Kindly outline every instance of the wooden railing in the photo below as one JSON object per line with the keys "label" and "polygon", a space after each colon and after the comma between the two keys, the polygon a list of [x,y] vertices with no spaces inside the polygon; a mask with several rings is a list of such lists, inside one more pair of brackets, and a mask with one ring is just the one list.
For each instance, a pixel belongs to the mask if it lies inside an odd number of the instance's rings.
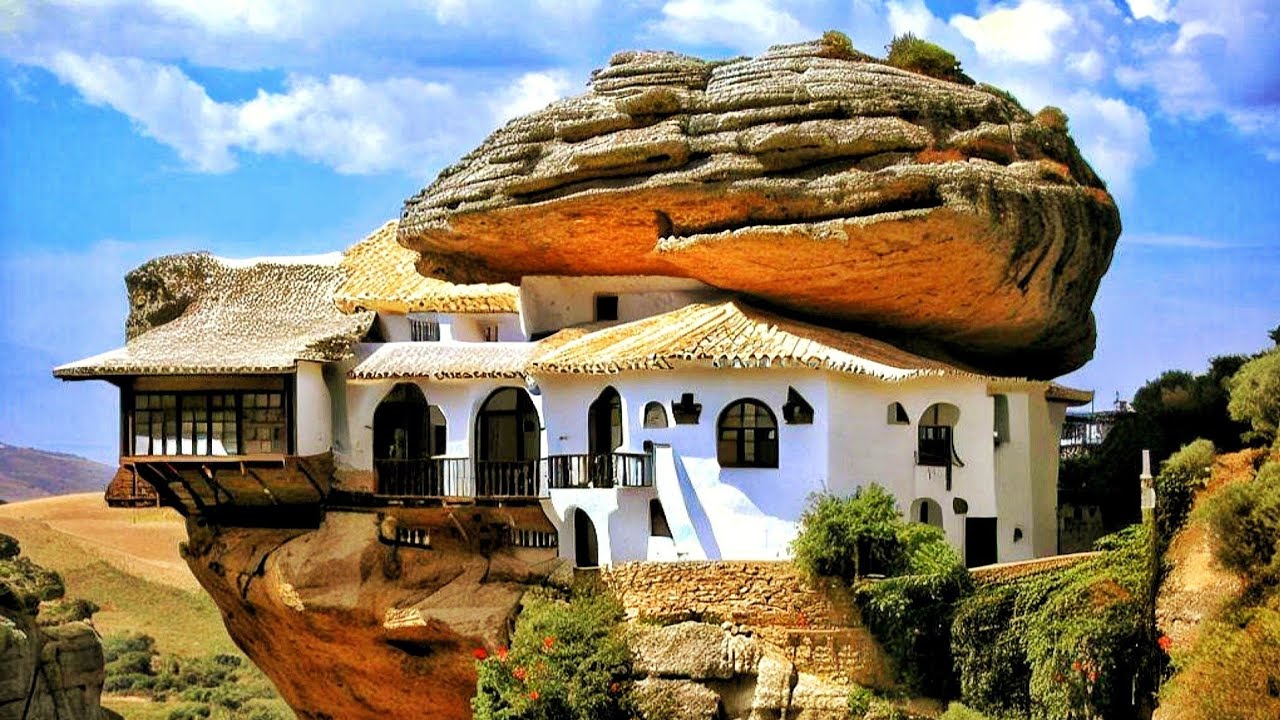
{"label": "wooden railing", "polygon": [[549,489],[582,488],[647,487],[653,486],[652,465],[648,454],[613,452],[615,453],[557,455],[547,458],[547,481]]}
{"label": "wooden railing", "polygon": [[541,491],[541,464],[540,460],[515,461],[476,460],[475,465],[476,489],[478,497],[540,497],[545,494]]}
{"label": "wooden railing", "polygon": [[469,457],[449,458],[395,459],[380,459],[374,461],[377,481],[377,494],[391,496],[428,497],[471,497],[476,495],[476,480]]}

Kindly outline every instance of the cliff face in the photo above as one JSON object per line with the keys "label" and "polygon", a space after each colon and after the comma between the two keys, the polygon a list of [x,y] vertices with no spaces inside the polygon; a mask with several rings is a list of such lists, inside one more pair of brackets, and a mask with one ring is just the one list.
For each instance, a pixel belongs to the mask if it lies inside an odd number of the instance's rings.
{"label": "cliff face", "polygon": [[105,674],[102,648],[92,627],[87,623],[88,613],[84,605],[62,600],[63,586],[58,576],[18,556],[19,547],[14,538],[0,534],[0,720],[97,720],[108,717],[98,705]]}
{"label": "cliff face", "polygon": [[398,232],[401,243],[422,253],[419,271],[465,282],[516,280],[523,274],[687,276],[834,324],[854,324],[898,340],[936,349],[998,374],[1051,377],[1080,366],[1093,355],[1094,329],[1090,306],[1121,229],[1116,205],[1067,134],[1067,119],[1054,109],[1033,116],[1000,92],[938,80],[893,68],[821,42],[774,47],[760,57],[715,63],[671,53],[625,51],[593,75],[588,92],[511,121],[406,203]]}
{"label": "cliff face", "polygon": [[301,719],[382,720],[413,717],[469,718],[475,680],[474,649],[504,645],[525,588],[543,581],[559,565],[550,554],[506,550],[485,555],[484,538],[492,526],[491,511],[471,508],[439,523],[421,523],[417,532],[430,533],[430,548],[385,543],[379,537],[395,537],[395,521],[370,514],[330,512],[319,529],[312,531],[189,527],[188,562],[199,581],[220,607],[230,635],[271,679]]}

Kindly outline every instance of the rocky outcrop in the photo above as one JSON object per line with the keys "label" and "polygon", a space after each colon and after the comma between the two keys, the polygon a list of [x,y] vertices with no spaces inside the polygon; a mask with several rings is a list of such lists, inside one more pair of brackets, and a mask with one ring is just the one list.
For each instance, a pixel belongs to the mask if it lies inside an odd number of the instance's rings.
{"label": "rocky outcrop", "polygon": [[904,72],[820,41],[774,48],[757,58],[711,62],[672,53],[624,51],[593,75],[589,91],[513,120],[406,203],[398,232],[401,243],[422,253],[419,272],[462,282],[518,281],[523,274],[680,276],[694,278],[828,323],[874,331],[905,344],[953,356],[995,373],[1049,377],[1082,365],[1095,345],[1091,303],[1120,231],[1118,209],[1067,133],[1065,117],[1052,109],[1033,116],[1001,92]]}
{"label": "rocky outcrop", "polygon": [[721,717],[745,720],[771,720],[777,718],[804,718],[808,720],[844,720],[848,717],[847,702],[850,686],[798,671],[782,649],[746,634],[694,621],[663,627],[640,624],[632,627],[628,643],[634,655],[634,669],[639,677],[634,688],[634,700],[643,717],[676,720],[714,720]]}
{"label": "rocky outcrop", "polygon": [[19,544],[11,537],[0,534],[0,720],[97,720],[108,717],[99,705],[105,673],[102,647],[94,630],[87,622],[90,608],[86,603],[61,600],[64,586],[57,574],[45,570],[18,555]]}
{"label": "rocky outcrop", "polygon": [[[353,720],[422,717],[427,708],[432,718],[470,718],[469,701],[475,690],[475,650],[504,645],[524,592],[531,584],[542,584],[559,566],[553,551],[489,550],[486,538],[496,526],[509,527],[512,519],[493,509],[469,508],[454,514],[442,509],[396,518],[349,512],[329,512],[317,530],[278,530],[189,526],[190,539],[185,552],[194,574],[218,605],[232,638],[272,681],[300,718]],[[397,534],[396,528],[414,522],[413,534]],[[402,545],[384,538],[411,537]]]}

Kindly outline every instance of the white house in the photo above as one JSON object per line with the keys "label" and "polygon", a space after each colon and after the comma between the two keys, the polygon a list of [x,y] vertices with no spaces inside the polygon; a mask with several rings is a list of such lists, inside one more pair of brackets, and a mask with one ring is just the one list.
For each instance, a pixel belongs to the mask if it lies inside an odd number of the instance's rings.
{"label": "white house", "polygon": [[452,285],[417,273],[417,255],[396,244],[394,221],[347,251],[342,260],[289,292],[311,298],[283,308],[264,277],[294,283],[287,266],[263,264],[224,273],[237,292],[211,292],[175,319],[131,339],[125,348],[55,369],[59,378],[108,378],[122,387],[122,467],[158,488],[168,503],[227,522],[300,522],[329,508],[502,508],[515,546],[551,548],[580,565],[675,559],[769,559],[785,557],[808,497],[817,492],[847,494],[872,482],[890,489],[909,518],[939,526],[972,565],[1055,554],[1058,441],[1066,407],[1088,402],[1091,394],[1040,381],[993,377],[913,354],[868,337],[783,317],[692,280],[663,277],[523,277],[518,289],[509,285]]}

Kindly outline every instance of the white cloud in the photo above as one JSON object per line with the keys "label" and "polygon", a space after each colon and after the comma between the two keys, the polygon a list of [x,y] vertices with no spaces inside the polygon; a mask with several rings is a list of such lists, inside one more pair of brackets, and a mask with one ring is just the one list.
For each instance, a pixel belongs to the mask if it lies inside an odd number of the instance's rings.
{"label": "white cloud", "polygon": [[561,71],[526,73],[495,96],[491,103],[492,116],[501,123],[512,118],[541,109],[553,101],[565,96],[572,87],[566,72]]}
{"label": "white cloud", "polygon": [[1170,8],[1170,0],[1128,0],[1130,11],[1135,19],[1149,18],[1159,22],[1164,22],[1168,20]]}
{"label": "white cloud", "polygon": [[929,37],[938,20],[929,9],[922,0],[891,1],[887,3],[889,29],[895,37],[905,33],[911,33],[919,37]]}
{"label": "white cloud", "polygon": [[768,45],[812,39],[818,35],[789,13],[776,7],[773,0],[668,0],[661,9],[663,17],[653,28],[660,34],[674,37],[677,41],[690,44],[717,44],[749,52],[758,52]]}
{"label": "white cloud", "polygon": [[259,91],[254,98],[240,102],[218,102],[178,67],[131,58],[86,57],[64,52],[53,57],[48,66],[65,82],[75,87],[89,103],[113,108],[134,120],[143,134],[175,149],[195,170],[221,173],[236,168],[236,150],[271,155],[291,154],[329,166],[341,173],[358,174],[400,170],[415,173],[433,161],[448,159],[493,122],[546,104],[569,86],[562,72],[529,73],[494,93],[494,117],[476,117],[473,106],[449,85],[402,77],[371,81],[344,75],[331,75],[325,78],[290,75],[282,93]]}
{"label": "white cloud", "polygon": [[1047,63],[1057,55],[1056,35],[1071,24],[1072,17],[1059,6],[1047,0],[1023,0],[1017,6],[998,6],[977,18],[957,14],[949,22],[973,43],[979,54],[990,59],[1035,64]]}
{"label": "white cloud", "polygon": [[1102,77],[1104,66],[1103,56],[1096,50],[1091,49],[1084,52],[1069,54],[1066,58],[1066,65],[1068,69],[1085,80],[1096,81]]}

